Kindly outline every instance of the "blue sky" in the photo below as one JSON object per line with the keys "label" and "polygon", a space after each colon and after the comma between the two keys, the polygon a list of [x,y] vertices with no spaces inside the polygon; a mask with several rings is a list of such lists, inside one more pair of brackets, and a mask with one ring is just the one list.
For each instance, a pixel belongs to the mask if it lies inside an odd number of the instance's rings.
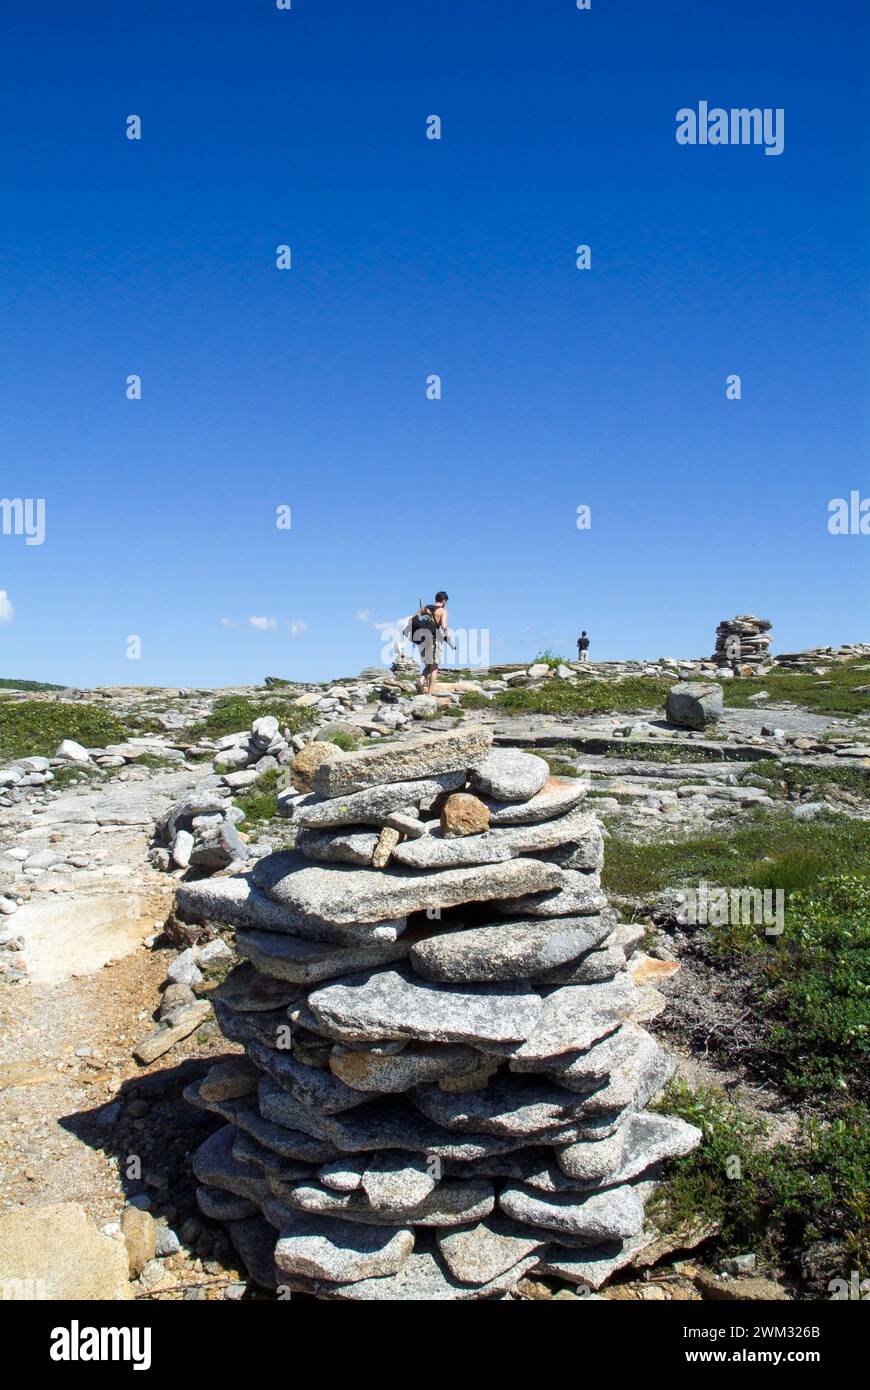
{"label": "blue sky", "polygon": [[[0,495],[46,500],[45,543],[0,534],[0,673],[81,684],[235,684],[277,674],[305,680],[352,673],[381,659],[378,629],[442,586],[450,592],[453,626],[490,630],[492,661],[527,660],[547,646],[568,653],[585,626],[597,657],[709,654],[719,619],[752,610],[774,620],[774,650],[867,638],[869,537],[828,534],[828,499],[868,494],[868,7],[853,0],[827,8],[807,0],[734,0],[728,3],[546,0],[294,0],[289,12],[266,0],[154,0],[141,4],[9,1],[3,12],[0,166],[5,197],[0,272]],[[775,158],[756,146],[678,146],[675,113],[698,104],[784,108],[785,151]],[[592,269],[576,270],[574,247],[591,245]],[[142,141],[126,139],[127,115],[142,116]],[[277,245],[292,246],[292,270],[275,268]],[[142,400],[125,399],[129,374],[142,375]],[[726,400],[728,374],[742,376],[742,399]],[[429,374],[442,376],[442,399],[425,398]],[[442,140],[425,138],[430,114],[442,117]],[[577,506],[591,506],[592,528],[577,530]],[[278,506],[292,507],[290,530],[275,526]],[[129,635],[141,638],[141,660],[126,658]]]}

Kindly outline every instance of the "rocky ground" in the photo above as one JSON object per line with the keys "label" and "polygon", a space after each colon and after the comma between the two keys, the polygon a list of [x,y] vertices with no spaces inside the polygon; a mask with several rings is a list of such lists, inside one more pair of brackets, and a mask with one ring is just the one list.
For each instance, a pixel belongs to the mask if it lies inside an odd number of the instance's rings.
{"label": "rocky ground", "polygon": [[[183,923],[171,912],[178,882],[237,875],[258,856],[292,842],[290,827],[278,812],[293,763],[304,787],[306,746],[334,740],[342,748],[364,741],[410,737],[425,724],[466,718],[492,727],[496,745],[533,749],[549,759],[552,771],[588,779],[587,804],[602,816],[608,836],[640,847],[717,833],[772,807],[799,822],[835,813],[857,820],[870,820],[870,798],[836,774],[870,769],[870,733],[866,713],[838,716],[762,697],[693,729],[667,721],[661,708],[579,714],[504,711],[492,698],[505,691],[635,678],[722,677],[708,662],[507,668],[457,685],[438,700],[415,694],[407,673],[372,670],[330,686],[268,685],[230,691],[140,690],[6,692],[6,701],[58,708],[98,706],[136,734],[95,747],[60,741],[54,754],[20,752],[0,765],[0,1252],[18,1251],[3,1273],[21,1268],[20,1252],[37,1250],[63,1290],[82,1293],[77,1247],[68,1231],[84,1211],[101,1275],[83,1296],[186,1298],[262,1297],[237,1267],[221,1229],[198,1214],[189,1157],[215,1121],[187,1105],[180,1093],[230,1049],[217,1030],[207,995],[233,962],[232,933],[213,923]],[[689,1082],[725,1084],[789,1134],[789,1108],[736,1065],[697,1044],[701,1026],[739,1028],[739,991],[717,1003],[709,975],[675,927],[666,896],[610,891],[624,917],[648,924],[647,950],[667,980],[668,1012],[648,1026],[664,1034]],[[704,1227],[664,1238],[598,1296],[613,1299],[800,1297],[803,1292],[747,1259],[727,1267],[704,1260]],[[834,662],[870,656],[870,647],[792,655],[789,668],[822,683]],[[266,713],[226,731],[218,716],[229,700],[244,710],[278,697],[299,714],[298,722]],[[553,1280],[524,1281],[527,1298],[574,1298],[578,1292]],[[36,1209],[58,1206],[50,1224]]]}

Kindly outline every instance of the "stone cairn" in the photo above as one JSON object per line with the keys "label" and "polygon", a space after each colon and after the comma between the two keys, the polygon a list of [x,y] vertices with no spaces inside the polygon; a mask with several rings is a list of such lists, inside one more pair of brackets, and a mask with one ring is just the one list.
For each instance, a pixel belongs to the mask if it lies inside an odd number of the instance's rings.
{"label": "stone cairn", "polygon": [[746,614],[720,622],[716,630],[716,644],[712,659],[718,668],[729,669],[736,674],[756,675],[771,665],[769,654],[771,621]]}
{"label": "stone cairn", "polygon": [[636,1020],[656,1011],[628,967],[642,931],[619,924],[599,886],[604,843],[598,820],[583,806],[584,782],[551,777],[545,761],[524,752],[490,749],[490,731],[474,728],[338,755],[315,769],[312,792],[298,797],[292,811],[297,847],[259,859],[251,874],[179,885],[175,910],[183,917],[233,924],[243,959],[211,995],[223,1034],[246,1052],[217,1064],[186,1097],[226,1121],[194,1156],[202,1213],[224,1222],[253,1279],[265,1285],[338,1300],[456,1300],[505,1297],[531,1270],[597,1288],[652,1238],[644,1229],[644,1207],[662,1159],[687,1153],[701,1138],[698,1129],[646,1108],[672,1072],[672,1060]]}

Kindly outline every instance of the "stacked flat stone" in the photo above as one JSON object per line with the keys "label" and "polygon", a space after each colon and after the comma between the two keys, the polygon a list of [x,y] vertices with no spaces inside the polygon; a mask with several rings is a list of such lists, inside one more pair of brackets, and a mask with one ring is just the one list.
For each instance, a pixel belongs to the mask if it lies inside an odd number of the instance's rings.
{"label": "stacked flat stone", "polygon": [[828,646],[805,650],[801,652],[778,654],[774,659],[774,664],[783,668],[800,671],[813,671],[818,667],[831,666],[852,660],[870,657],[870,643],[854,644],[848,643],[836,648]]}
{"label": "stacked flat stone", "polygon": [[226,1121],[195,1154],[199,1204],[208,1217],[223,1220],[253,1278],[266,1285],[338,1300],[501,1299],[532,1270],[596,1288],[646,1243],[643,1209],[662,1159],[687,1153],[701,1137],[694,1127],[646,1108],[673,1069],[669,1056],[635,1020],[643,997],[627,967],[641,932],[619,924],[599,886],[604,840],[580,780],[552,778],[543,759],[513,750],[490,750],[490,731],[475,728],[336,757],[315,770],[313,791],[295,804],[296,848],[261,859],[249,876],[179,886],[176,909],[181,915],[233,923],[243,960],[211,996],[223,1034],[246,1052],[217,1065],[187,1097]]}
{"label": "stacked flat stone", "polygon": [[749,674],[755,674],[759,669],[770,667],[769,653],[771,621],[749,614],[745,614],[720,622],[716,630],[716,641],[713,660],[718,667],[729,668],[735,671],[744,666],[750,668]]}

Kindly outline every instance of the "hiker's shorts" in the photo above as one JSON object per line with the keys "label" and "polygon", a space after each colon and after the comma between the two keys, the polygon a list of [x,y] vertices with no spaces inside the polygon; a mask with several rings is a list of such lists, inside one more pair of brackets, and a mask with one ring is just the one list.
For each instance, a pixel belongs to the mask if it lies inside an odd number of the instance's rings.
{"label": "hiker's shorts", "polygon": [[443,634],[439,633],[435,635],[424,631],[419,631],[412,639],[418,650],[419,657],[424,667],[440,666],[443,652]]}

